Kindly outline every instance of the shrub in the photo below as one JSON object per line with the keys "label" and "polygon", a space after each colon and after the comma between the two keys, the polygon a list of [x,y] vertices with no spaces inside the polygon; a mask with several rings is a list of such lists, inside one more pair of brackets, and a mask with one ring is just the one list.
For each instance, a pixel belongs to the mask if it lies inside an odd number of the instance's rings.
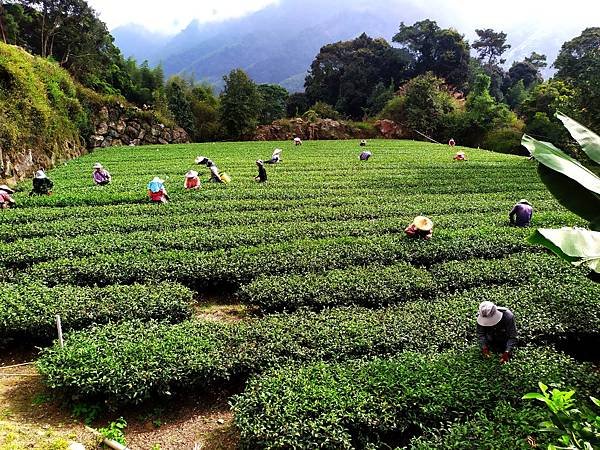
{"label": "shrub", "polygon": [[477,411],[490,412],[501,401],[518,404],[523,393],[530,389],[541,378],[549,382],[583,386],[589,391],[600,379],[588,365],[577,364],[569,358],[547,350],[529,348],[520,350],[512,363],[502,366],[495,360],[483,360],[475,348],[466,352],[429,355],[406,353],[390,360],[359,361],[340,364],[318,363],[304,367],[281,368],[250,381],[244,393],[235,398],[233,404],[236,426],[240,429],[242,448],[355,448],[395,446],[415,434],[424,426],[435,426],[448,419],[470,417]]}
{"label": "shrub", "polygon": [[190,318],[192,293],[189,289],[175,283],[164,283],[153,285],[110,286],[101,288],[91,287],[59,286],[51,288],[37,284],[0,284],[0,296],[2,300],[0,307],[0,338],[16,337],[39,338],[46,339],[56,335],[55,315],[60,314],[64,331],[80,329],[90,325],[135,319],[148,320],[153,319],[175,323]]}

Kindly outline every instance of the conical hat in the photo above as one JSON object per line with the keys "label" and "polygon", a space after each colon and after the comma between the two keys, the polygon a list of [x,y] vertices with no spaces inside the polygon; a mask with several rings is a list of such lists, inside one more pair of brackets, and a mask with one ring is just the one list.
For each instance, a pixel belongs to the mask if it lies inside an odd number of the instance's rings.
{"label": "conical hat", "polygon": [[424,216],[418,216],[414,218],[413,223],[417,229],[421,230],[422,231],[430,231],[433,227],[433,222],[428,218]]}

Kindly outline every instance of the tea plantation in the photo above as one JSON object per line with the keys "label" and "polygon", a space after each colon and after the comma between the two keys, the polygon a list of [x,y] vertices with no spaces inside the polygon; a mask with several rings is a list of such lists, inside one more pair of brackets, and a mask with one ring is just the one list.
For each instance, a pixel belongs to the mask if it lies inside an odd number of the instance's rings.
{"label": "tea plantation", "polygon": [[[0,286],[0,341],[29,340],[47,345],[36,365],[48,386],[66,398],[105,402],[115,407],[178,395],[192,389],[208,391],[245,383],[245,390],[231,399],[242,448],[445,448],[468,449],[531,448],[528,437],[542,447],[548,438],[536,431],[545,413],[537,404],[520,400],[523,394],[536,390],[538,382],[577,389],[579,399],[597,393],[600,374],[591,364],[600,360],[600,285],[587,279],[586,272],[568,265],[526,241],[533,230],[509,227],[508,212],[523,197],[534,205],[534,227],[584,226],[580,219],[560,206],[537,178],[535,160],[467,148],[468,162],[454,162],[450,147],[407,141],[369,141],[372,159],[359,162],[357,141],[310,141],[297,148],[286,142],[200,144],[196,145],[105,149],[72,161],[48,173],[56,185],[52,197],[27,197],[31,184],[23,183],[15,197],[20,207],[0,213],[0,262],[4,281]],[[508,365],[479,356],[475,322],[478,303],[488,299],[515,312],[520,344]],[[252,313],[249,318],[234,323],[195,318],[193,304],[211,296],[245,304]],[[184,192],[183,176],[198,155],[206,155],[233,178],[229,185],[204,184],[198,191]],[[432,240],[410,240],[403,231],[416,215],[426,215],[435,222]],[[148,203],[145,186],[155,175],[164,178],[172,201],[162,206]],[[268,159],[274,147],[283,147],[282,164],[267,166],[268,184],[255,183],[256,159]],[[97,188],[91,181],[91,166],[100,160],[113,176],[112,185]],[[55,314],[60,313],[66,333],[64,348],[53,342]]]}

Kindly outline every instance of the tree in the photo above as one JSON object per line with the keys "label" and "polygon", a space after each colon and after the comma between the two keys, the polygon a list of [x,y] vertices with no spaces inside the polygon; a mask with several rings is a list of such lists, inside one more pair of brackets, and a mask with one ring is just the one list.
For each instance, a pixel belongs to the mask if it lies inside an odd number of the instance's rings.
{"label": "tree", "polygon": [[285,117],[286,113],[286,107],[289,94],[287,90],[279,85],[267,84],[262,84],[258,86],[258,91],[261,98],[261,102],[259,114],[259,124],[270,124],[274,121]]}
{"label": "tree", "polygon": [[585,29],[581,35],[563,44],[554,65],[557,70],[556,78],[562,80],[575,89],[580,114],[578,118],[586,124],[600,129],[600,27]]}
{"label": "tree", "polygon": [[492,29],[475,29],[476,32],[479,38],[472,44],[472,48],[477,51],[479,60],[488,65],[502,64],[506,61],[500,57],[512,46],[506,43],[507,35],[503,32],[496,32]]}
{"label": "tree", "polygon": [[174,76],[169,79],[166,85],[165,91],[169,109],[178,125],[185,129],[190,135],[193,135],[195,130],[194,125],[194,116],[192,110],[191,102],[186,92],[189,88],[185,80],[178,76]]}
{"label": "tree", "polygon": [[455,110],[456,106],[451,95],[444,89],[444,80],[429,72],[412,79],[402,87],[402,96],[391,100],[384,109],[382,116],[400,123],[410,129],[416,137],[420,136],[417,131],[431,136],[441,132],[444,122],[445,116]]}
{"label": "tree", "polygon": [[400,24],[399,32],[393,37],[392,41],[398,43],[406,49],[415,61],[414,72],[419,75],[429,71],[438,76],[442,77],[449,83],[460,89],[467,82],[470,56],[468,43],[464,40],[464,36],[452,29],[441,29],[436,22],[427,19],[408,26],[403,23]]}
{"label": "tree", "polygon": [[306,112],[310,107],[308,96],[304,93],[292,93],[288,98],[286,104],[287,117],[295,117],[300,116]]}
{"label": "tree", "polygon": [[256,85],[242,69],[235,69],[230,72],[228,76],[224,76],[225,87],[220,97],[220,111],[222,119],[222,123],[228,136],[232,138],[241,138],[246,134],[253,133],[258,122],[258,114],[261,102],[261,98]]}
{"label": "tree", "polygon": [[543,79],[539,70],[535,65],[526,61],[515,62],[509,70],[508,75],[509,86],[513,86],[520,81],[522,81],[526,89],[530,88],[535,84],[541,83]]}
{"label": "tree", "polygon": [[547,67],[547,59],[546,55],[537,53],[538,52],[533,51],[530,56],[525,58],[524,61],[531,64],[537,68],[539,70],[543,69],[543,68]]}
{"label": "tree", "polygon": [[205,84],[201,84],[192,87],[191,92],[191,105],[194,118],[194,130],[193,141],[200,142],[215,140],[219,138],[221,133],[220,117],[219,112],[219,100],[214,94],[212,86]]}
{"label": "tree", "polygon": [[389,101],[393,99],[395,90],[393,81],[387,86],[381,82],[376,85],[371,95],[367,101],[367,105],[369,115],[375,116],[381,112]]}
{"label": "tree", "polygon": [[363,117],[368,100],[375,86],[381,81],[386,85],[395,80],[403,81],[408,74],[407,70],[410,64],[410,60],[405,50],[393,48],[383,39],[374,39],[364,34],[351,41],[340,42],[322,47],[312,64],[305,82],[306,93],[310,104],[321,101],[334,106],[339,112],[352,118],[359,119]]}

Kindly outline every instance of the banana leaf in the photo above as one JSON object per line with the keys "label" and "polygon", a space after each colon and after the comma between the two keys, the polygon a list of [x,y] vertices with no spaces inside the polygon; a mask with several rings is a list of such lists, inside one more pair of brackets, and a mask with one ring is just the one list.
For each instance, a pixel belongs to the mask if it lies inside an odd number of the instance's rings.
{"label": "banana leaf", "polygon": [[591,231],[578,228],[563,228],[559,229],[539,229],[527,240],[533,244],[539,244],[544,246],[563,259],[575,265],[585,265],[597,273],[600,273],[600,232]]}
{"label": "banana leaf", "polygon": [[570,118],[562,113],[557,111],[555,115],[564,125],[568,130],[571,135],[581,146],[590,159],[600,164],[600,137],[596,134],[576,121]]}
{"label": "banana leaf", "polygon": [[600,178],[575,160],[550,143],[538,141],[527,135],[523,135],[522,143],[539,162],[538,173],[546,186],[562,205],[581,217],[591,222],[595,230],[600,224]]}

